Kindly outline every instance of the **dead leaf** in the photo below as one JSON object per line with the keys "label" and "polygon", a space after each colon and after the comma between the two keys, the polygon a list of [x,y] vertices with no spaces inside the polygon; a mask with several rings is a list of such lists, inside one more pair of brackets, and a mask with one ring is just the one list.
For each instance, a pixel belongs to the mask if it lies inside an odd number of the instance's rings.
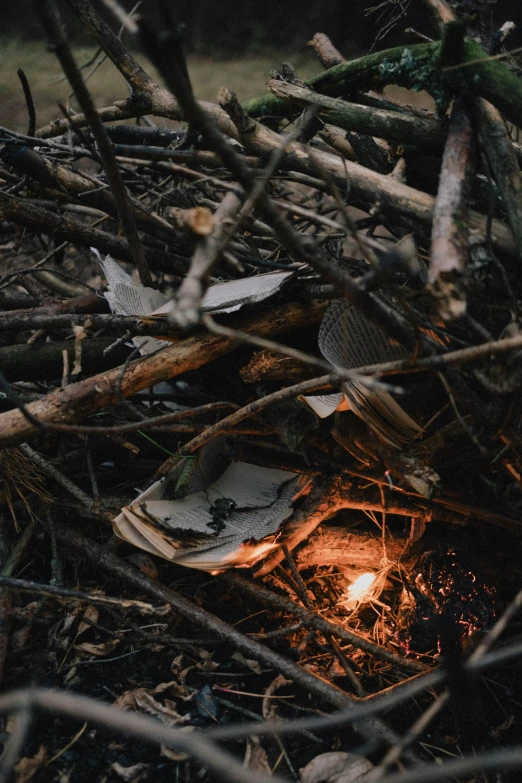
{"label": "dead leaf", "polygon": [[234,660],[242,664],[248,668],[252,671],[257,674],[261,674],[262,670],[260,665],[257,660],[249,659],[245,658],[238,650],[230,657]]}
{"label": "dead leaf", "polygon": [[172,707],[173,703],[171,700],[168,704],[163,704],[156,700],[150,691],[144,688],[139,688],[132,691],[126,691],[114,702],[114,706],[123,709],[131,709],[143,712],[154,716],[158,718],[164,723],[168,725],[178,725],[186,722],[190,720],[190,714],[181,715]]}
{"label": "dead leaf", "polygon": [[276,709],[274,702],[269,697],[275,693],[278,689],[287,685],[291,685],[292,681],[288,680],[281,675],[278,675],[267,688],[265,692],[265,697],[262,703],[262,715],[265,720],[269,720],[277,718]]}
{"label": "dead leaf", "polygon": [[374,765],[362,756],[343,752],[328,752],[316,757],[300,771],[300,783],[362,783],[370,771],[374,769]]}
{"label": "dead leaf", "polygon": [[144,763],[138,763],[128,767],[124,767],[117,762],[114,762],[110,767],[121,779],[130,783],[138,783],[144,776],[148,767],[148,765]]}
{"label": "dead leaf", "polygon": [[99,644],[89,643],[84,643],[74,646],[75,651],[77,651],[100,657],[105,656],[113,651],[121,641],[118,639],[112,639]]}
{"label": "dead leaf", "polygon": [[38,751],[33,757],[25,757],[20,759],[14,768],[15,772],[15,777],[16,783],[28,783],[39,769],[44,765],[47,760],[47,749],[41,745]]}
{"label": "dead leaf", "polygon": [[157,694],[161,694],[167,691],[172,695],[185,701],[189,701],[193,699],[194,694],[196,690],[181,685],[175,681],[171,681],[166,683],[162,683],[158,685],[153,689],[152,693]]}
{"label": "dead leaf", "polygon": [[513,724],[515,720],[515,716],[512,714],[503,722],[496,727],[492,728],[489,735],[497,739],[500,737],[501,733],[509,729]]}
{"label": "dead leaf", "polygon": [[185,681],[188,674],[195,667],[194,665],[183,668],[184,662],[184,657],[182,653],[174,658],[170,667],[172,672],[178,679],[181,684],[185,686]]}
{"label": "dead leaf", "polygon": [[[214,671],[219,668],[219,664],[209,659],[208,659],[196,664],[196,668],[201,671],[207,672],[208,671]],[[183,672],[188,674],[188,668]],[[189,667],[192,668],[194,667]]]}
{"label": "dead leaf", "polygon": [[90,620],[92,622],[97,623],[99,619],[99,609],[93,605],[89,605],[85,607],[82,614],[85,619],[80,622],[78,627],[77,636],[81,635],[83,633],[88,630],[92,627],[86,620]]}
{"label": "dead leaf", "polygon": [[[161,755],[173,761],[180,762],[186,761],[189,757],[186,753],[174,750],[163,745],[161,745]],[[194,730],[196,728],[193,726],[183,726],[179,731],[189,732]]]}
{"label": "dead leaf", "polygon": [[255,736],[248,736],[247,739],[243,767],[271,776],[272,772],[266,752],[262,746],[259,737]]}

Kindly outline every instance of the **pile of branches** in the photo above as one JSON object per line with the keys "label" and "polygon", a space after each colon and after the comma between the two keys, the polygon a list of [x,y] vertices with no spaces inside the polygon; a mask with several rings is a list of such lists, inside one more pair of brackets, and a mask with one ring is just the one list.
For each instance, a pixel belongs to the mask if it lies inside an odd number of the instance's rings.
{"label": "pile of branches", "polygon": [[[181,652],[196,660],[205,644],[222,644],[239,652],[238,664],[279,675],[265,695],[293,682],[301,698],[288,720],[276,720],[274,709],[263,709],[263,719],[218,726],[215,698],[187,685],[178,660],[177,696],[198,705],[199,722],[210,716],[212,727],[188,732],[172,726],[192,719],[159,702],[161,689],[123,702],[158,716],[163,722],[60,689],[70,681],[59,665],[51,678],[33,677],[55,688],[14,689],[0,697],[0,713],[9,717],[0,774],[6,780],[15,765],[20,780],[50,760],[28,727],[36,709],[102,726],[167,750],[174,765],[193,759],[207,779],[265,781],[271,765],[255,737],[272,738],[290,776],[312,757],[296,744],[294,756],[281,742],[288,734],[329,751],[318,769],[301,770],[301,780],[428,781],[469,776],[522,767],[520,746],[498,747],[498,737],[517,723],[492,726],[464,758],[431,764],[419,742],[453,699],[465,704],[479,673],[520,656],[520,642],[499,646],[520,605],[518,558],[522,480],[520,395],[521,375],[522,146],[514,141],[522,124],[522,79],[502,47],[511,25],[490,29],[488,4],[459,3],[425,0],[441,33],[439,41],[411,31],[416,42],[347,62],[322,33],[310,41],[325,70],[305,83],[286,65],[269,81],[269,94],[243,104],[224,87],[215,106],[195,100],[177,26],[167,3],[161,2],[162,28],[106,3],[162,75],[163,85],[154,82],[86,0],[66,1],[127,82],[131,94],[111,107],[96,108],[50,0],[33,4],[80,108],[37,130],[30,84],[20,72],[30,119],[27,135],[1,128],[0,449],[2,479],[0,662],[5,683],[20,687],[24,665],[9,656],[10,644],[24,660],[31,630],[60,623],[70,649],[72,627],[92,632],[130,648]],[[243,633],[202,604],[221,606],[191,574],[143,557],[110,533],[112,521],[141,488],[168,474],[182,457],[191,458],[218,436],[226,436],[236,460],[301,473],[309,482],[284,528],[278,547],[245,577],[229,571],[214,578],[229,613],[233,595],[268,607],[272,621]],[[376,635],[373,621],[337,611],[323,579],[339,564],[384,570],[405,585],[431,527],[479,538],[486,552],[503,540],[506,561],[488,568],[499,600],[471,630],[484,634],[470,652],[462,633],[434,633],[438,649],[406,649],[393,629]],[[93,249],[118,261],[140,286],[163,291],[173,302],[164,317],[110,312]],[[280,270],[293,272],[292,280],[270,300],[247,306],[230,315],[211,315],[202,305],[208,285]],[[331,300],[344,300],[366,327],[350,335],[367,361],[345,368],[317,351],[318,328]],[[419,426],[414,439],[388,433],[374,407],[382,392],[393,393]],[[297,397],[343,391],[353,411],[320,422]],[[433,111],[407,105],[382,91],[389,84],[429,92],[435,102]],[[325,670],[302,666],[310,647],[337,660],[345,679],[340,689]],[[408,723],[382,716],[420,693],[424,702]],[[376,327],[390,345],[390,361],[375,359],[365,341]],[[318,535],[319,524],[348,508],[355,529],[335,528]],[[138,780],[156,774],[148,762],[130,772],[118,760],[109,774]],[[147,335],[171,343],[142,357],[131,340]],[[76,663],[114,648],[105,643],[76,646]],[[148,635],[128,616],[134,612],[162,622]],[[412,588],[419,618],[432,586]],[[237,758],[238,740],[249,737],[249,770]],[[28,554],[36,541],[50,556],[37,565]],[[322,714],[296,718],[297,710],[310,709],[310,694]],[[303,578],[312,569],[322,587],[314,592]],[[157,117],[184,123],[176,130],[155,125]],[[381,531],[357,530],[367,514]],[[397,587],[393,623],[401,624]],[[40,595],[39,603],[23,604],[25,594]],[[13,578],[27,569],[34,581]],[[12,621],[23,624],[10,639]],[[84,583],[84,592],[64,585]]]}

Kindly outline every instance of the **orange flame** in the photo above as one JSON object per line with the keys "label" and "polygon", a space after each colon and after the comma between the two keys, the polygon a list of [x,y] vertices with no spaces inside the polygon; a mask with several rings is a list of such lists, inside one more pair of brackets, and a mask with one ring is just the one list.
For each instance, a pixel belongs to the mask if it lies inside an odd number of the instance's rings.
{"label": "orange flame", "polygon": [[359,576],[347,589],[347,595],[348,603],[355,605],[361,603],[370,598],[371,592],[371,588],[375,582],[376,576],[374,573],[368,572]]}

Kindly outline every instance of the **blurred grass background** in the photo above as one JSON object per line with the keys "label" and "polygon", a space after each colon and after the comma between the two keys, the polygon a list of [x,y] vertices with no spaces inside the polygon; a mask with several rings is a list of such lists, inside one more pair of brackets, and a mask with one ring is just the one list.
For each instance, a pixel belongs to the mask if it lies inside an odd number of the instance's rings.
{"label": "blurred grass background", "polygon": [[[62,116],[58,106],[59,101],[78,109],[55,55],[49,52],[44,41],[25,41],[0,38],[0,125],[22,133],[27,131],[27,112],[22,89],[17,74],[18,67],[23,69],[31,87],[37,115],[37,127],[41,127]],[[255,56],[230,59],[220,58],[206,58],[200,55],[188,55],[189,68],[196,95],[203,100],[215,102],[219,88],[224,86],[236,92],[241,102],[266,92],[266,83],[270,77],[269,72],[280,67],[281,62],[290,60],[301,78],[305,79],[323,70],[310,50],[305,49],[303,53],[288,57],[288,53]],[[115,100],[125,99],[129,95],[126,82],[111,62],[107,59],[88,77],[88,85],[98,107],[111,105]],[[90,63],[97,51],[96,47],[83,46],[75,48],[76,59],[80,66]],[[159,78],[154,68],[141,53],[135,53],[136,58],[153,78]],[[86,66],[82,71],[85,78],[93,69],[95,64]],[[157,118],[157,124],[168,124],[167,120]]]}

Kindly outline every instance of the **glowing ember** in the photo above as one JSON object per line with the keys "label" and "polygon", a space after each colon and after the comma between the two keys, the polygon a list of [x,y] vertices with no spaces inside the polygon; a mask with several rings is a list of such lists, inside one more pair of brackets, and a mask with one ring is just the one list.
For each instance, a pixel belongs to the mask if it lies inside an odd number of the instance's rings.
{"label": "glowing ember", "polygon": [[376,577],[374,573],[367,572],[361,575],[347,588],[347,598],[349,604],[354,604],[361,603],[370,598],[369,593],[370,589],[374,583]]}

